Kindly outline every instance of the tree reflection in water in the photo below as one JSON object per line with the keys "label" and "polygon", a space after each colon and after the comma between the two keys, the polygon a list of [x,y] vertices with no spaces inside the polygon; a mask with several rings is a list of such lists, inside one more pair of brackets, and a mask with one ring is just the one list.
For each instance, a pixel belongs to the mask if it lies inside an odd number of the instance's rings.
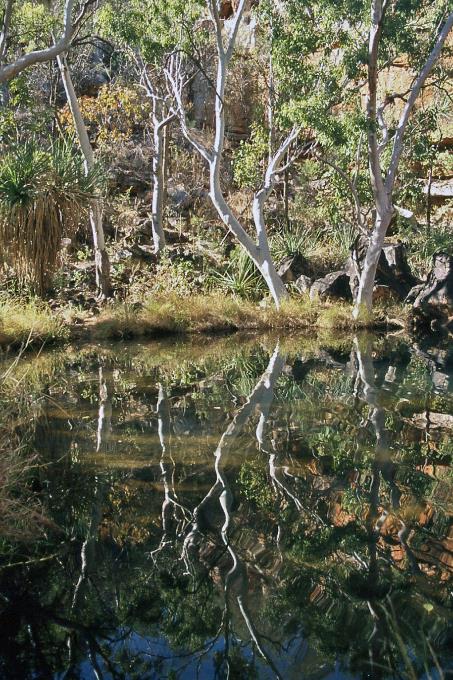
{"label": "tree reflection in water", "polygon": [[[32,482],[48,514],[49,530],[34,543],[15,547],[15,560],[10,559],[11,544],[4,543],[0,576],[0,673],[6,678],[290,678],[309,677],[440,678],[452,670],[451,588],[452,550],[450,441],[453,406],[449,390],[448,358],[423,349],[364,336],[355,339],[351,350],[297,352],[297,345],[278,344],[269,356],[257,345],[211,357],[176,361],[166,347],[167,363],[148,358],[146,349],[132,348],[121,357],[106,351],[81,360],[83,378],[60,389],[45,382],[52,398],[33,424],[34,441],[43,461]],[[68,376],[72,370],[67,361],[59,371]]]}

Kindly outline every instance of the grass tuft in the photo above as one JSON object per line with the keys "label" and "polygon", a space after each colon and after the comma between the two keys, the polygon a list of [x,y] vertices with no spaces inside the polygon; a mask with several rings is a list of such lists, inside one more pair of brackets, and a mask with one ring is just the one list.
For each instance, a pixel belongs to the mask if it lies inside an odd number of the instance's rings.
{"label": "grass tuft", "polygon": [[22,345],[28,346],[38,343],[53,342],[68,338],[68,328],[61,316],[52,311],[46,304],[38,300],[33,300],[26,302],[13,298],[0,298],[0,346],[9,346],[16,347]]}

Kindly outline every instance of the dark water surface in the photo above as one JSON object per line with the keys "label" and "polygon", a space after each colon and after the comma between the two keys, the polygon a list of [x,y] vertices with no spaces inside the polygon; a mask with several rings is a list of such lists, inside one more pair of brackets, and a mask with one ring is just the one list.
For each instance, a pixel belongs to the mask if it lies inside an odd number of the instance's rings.
{"label": "dark water surface", "polygon": [[363,336],[333,343],[312,338],[200,339],[189,343],[119,344],[44,354],[31,362],[26,376],[39,396],[20,424],[40,458],[31,481],[46,520],[33,537],[17,545],[0,542],[0,678],[138,678],[155,679],[443,678],[453,671],[453,479],[451,463],[453,420],[453,357],[447,346],[408,345],[401,339]]}

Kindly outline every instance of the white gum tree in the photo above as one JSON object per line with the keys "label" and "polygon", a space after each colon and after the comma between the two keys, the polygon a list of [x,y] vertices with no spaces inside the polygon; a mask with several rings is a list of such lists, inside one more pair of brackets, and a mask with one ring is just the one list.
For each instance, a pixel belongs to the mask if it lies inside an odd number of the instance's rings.
{"label": "white gum tree", "polygon": [[[0,85],[19,75],[22,71],[36,64],[45,62],[56,58],[58,63],[68,102],[74,121],[76,131],[84,158],[85,166],[87,173],[94,167],[94,155],[77,99],[64,53],[70,48],[71,43],[88,11],[94,3],[94,0],[85,0],[79,6],[79,12],[74,19],[75,0],[65,0],[63,14],[63,28],[61,36],[49,47],[33,51],[22,55],[10,63],[6,63],[7,46],[15,0],[7,0],[5,8],[0,36]],[[100,199],[96,198],[93,203],[90,215],[94,247],[96,272],[96,281],[99,297],[104,298],[109,297],[111,293],[109,260],[105,247],[105,241],[102,223],[102,204]]]}
{"label": "white gum tree", "polygon": [[79,6],[79,12],[74,19],[73,15],[77,0],[65,0],[63,11],[63,28],[60,37],[49,47],[28,52],[18,57],[11,62],[7,62],[7,49],[13,11],[17,0],[6,0],[0,36],[0,84],[4,83],[17,76],[24,70],[36,64],[50,61],[68,50],[76,32],[94,0],[85,0]]}
{"label": "white gum tree", "polygon": [[140,59],[141,73],[141,82],[152,103],[153,144],[154,150],[152,164],[152,205],[151,220],[153,244],[156,255],[160,256],[166,245],[166,240],[163,225],[163,217],[166,191],[165,182],[166,152],[166,134],[169,127],[175,118],[175,114],[171,109],[168,95],[162,93],[156,83],[160,79],[149,74],[147,66]]}
{"label": "white gum tree", "polygon": [[179,119],[183,135],[206,161],[209,167],[210,185],[210,198],[219,216],[257,267],[264,279],[277,308],[288,295],[286,288],[278,274],[271,256],[264,214],[264,207],[279,174],[289,165],[284,162],[290,148],[297,138],[301,128],[294,126],[275,152],[271,151],[261,187],[254,195],[252,214],[256,233],[255,239],[251,237],[233,212],[222,190],[220,177],[225,144],[225,102],[230,64],[234,53],[239,28],[244,15],[247,0],[240,0],[230,26],[229,35],[225,35],[224,25],[219,13],[219,6],[217,0],[205,0],[214,29],[217,58],[216,66],[214,140],[212,146],[208,146],[189,128],[183,98],[183,92],[186,83],[180,55],[172,55],[166,74],[175,102],[175,112]]}
{"label": "white gum tree", "polygon": [[[367,95],[368,153],[370,175],[376,215],[359,281],[359,287],[355,307],[353,312],[354,318],[358,318],[364,313],[368,313],[372,310],[374,284],[377,267],[386,234],[394,213],[393,196],[399,165],[404,148],[404,139],[410,117],[417,99],[440,55],[443,47],[453,25],[453,11],[447,14],[438,32],[433,46],[422,68],[413,80],[405,98],[405,104],[396,127],[392,138],[385,122],[384,115],[385,103],[378,102],[379,52],[387,12],[390,4],[390,0],[373,0],[371,7],[371,28],[369,33]],[[384,167],[383,150],[391,143],[390,161]],[[392,97],[387,97],[387,101],[392,101]]]}
{"label": "white gum tree", "polygon": [[[110,276],[110,263],[105,243],[105,238],[103,226],[103,216],[102,201],[100,197],[94,197],[90,212],[90,221],[94,253],[97,295],[101,300],[110,297],[112,292]],[[72,116],[76,133],[84,159],[85,170],[87,174],[95,167],[95,155],[88,134],[73,83],[65,55],[58,55],[57,60],[68,103]]]}

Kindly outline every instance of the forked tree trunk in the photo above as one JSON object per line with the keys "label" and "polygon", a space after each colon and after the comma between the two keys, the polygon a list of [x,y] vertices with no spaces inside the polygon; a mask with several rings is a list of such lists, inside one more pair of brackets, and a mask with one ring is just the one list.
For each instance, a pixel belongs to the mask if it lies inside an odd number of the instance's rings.
{"label": "forked tree trunk", "polygon": [[277,272],[270,251],[265,222],[264,211],[264,205],[270,191],[264,188],[255,194],[252,212],[258,240],[258,252],[260,260],[258,267],[267,284],[276,304],[277,308],[282,300],[288,297],[288,292],[281,278]]}
{"label": "forked tree trunk", "polygon": [[[110,264],[108,254],[106,250],[103,225],[102,204],[101,199],[98,197],[93,200],[90,212],[90,222],[94,249],[96,284],[98,294],[101,299],[105,299],[111,296],[112,292],[110,277]],[[69,107],[72,115],[77,136],[84,158],[85,170],[87,174],[93,169],[95,163],[93,150],[91,145],[67,64],[66,59],[59,54],[57,60],[66,94]]]}
{"label": "forked tree trunk", "polygon": [[211,179],[210,196],[213,204],[223,222],[237,238],[240,244],[247,253],[263,277],[278,310],[282,301],[288,297],[288,292],[284,284],[278,274],[271,256],[266,234],[264,228],[264,216],[260,214],[258,223],[261,233],[261,246],[254,243],[237,220],[225,200],[217,183],[211,166],[210,171]]}
{"label": "forked tree trunk", "polygon": [[173,112],[168,113],[165,98],[161,96],[152,77],[148,74],[146,65],[142,63],[142,82],[152,102],[153,142],[154,150],[152,164],[152,205],[151,222],[154,251],[157,256],[161,255],[166,245],[166,241],[163,226],[163,215],[165,206],[168,145],[168,128],[175,116]]}
{"label": "forked tree trunk", "polygon": [[257,238],[257,242],[250,236],[234,214],[224,197],[221,186],[220,174],[225,142],[225,94],[229,67],[233,54],[238,31],[245,10],[246,0],[240,0],[225,48],[223,33],[223,25],[220,18],[216,0],[207,0],[207,6],[215,28],[217,48],[217,70],[215,100],[215,129],[213,148],[208,148],[189,130],[182,97],[183,80],[177,60],[173,58],[167,71],[167,77],[172,87],[181,124],[183,134],[209,165],[210,185],[210,198],[221,220],[235,237],[260,272],[278,309],[284,299],[288,297],[288,293],[276,269],[270,253],[264,217],[264,204],[274,184],[276,174],[281,170],[280,165],[287,150],[297,136],[297,131],[293,130],[274,156],[270,158],[263,186],[255,196],[253,214]]}
{"label": "forked tree trunk", "polygon": [[[277,308],[279,308],[283,300],[289,296],[284,284],[278,275],[270,253],[264,217],[264,203],[270,192],[271,185],[257,193],[254,200],[253,215],[257,235],[258,245],[253,241],[236,218],[225,200],[221,189],[220,174],[225,138],[225,94],[227,82],[229,65],[233,54],[237,32],[244,10],[245,4],[242,0],[238,9],[235,24],[226,50],[222,44],[221,29],[215,7],[211,5],[213,16],[217,26],[217,48],[218,56],[215,101],[215,136],[212,154],[209,159],[210,179],[210,197],[220,217],[224,223],[236,237],[262,275],[268,287]],[[271,181],[274,177],[268,176]]]}
{"label": "forked tree trunk", "polygon": [[[65,0],[63,12],[63,32],[60,38],[51,46],[43,49],[27,52],[19,57],[14,61],[10,63],[2,63],[0,66],[0,83],[5,83],[18,75],[24,70],[38,63],[43,63],[52,60],[68,50],[75,32],[85,15],[89,3],[85,3],[85,6],[80,13],[77,20],[73,22],[72,15],[75,3],[75,0]],[[4,15],[0,41],[5,47],[8,36],[9,26],[14,0],[7,0]],[[4,56],[7,50],[3,50]]]}
{"label": "forked tree trunk", "polygon": [[[440,55],[443,46],[453,25],[453,11],[449,14],[423,67],[411,86],[408,97],[396,128],[392,144],[392,151],[388,168],[384,172],[381,156],[383,148],[388,141],[388,132],[385,127],[382,108],[379,116],[377,97],[379,70],[378,66],[379,48],[384,24],[385,14],[389,3],[385,0],[371,0],[372,22],[369,38],[368,63],[368,99],[367,104],[368,148],[370,175],[376,211],[376,218],[359,282],[358,294],[353,312],[354,319],[370,313],[372,309],[375,274],[386,234],[393,214],[393,197],[396,177],[403,149],[404,137],[409,119],[419,94]],[[384,126],[383,140],[379,143],[377,132],[380,124]]]}

